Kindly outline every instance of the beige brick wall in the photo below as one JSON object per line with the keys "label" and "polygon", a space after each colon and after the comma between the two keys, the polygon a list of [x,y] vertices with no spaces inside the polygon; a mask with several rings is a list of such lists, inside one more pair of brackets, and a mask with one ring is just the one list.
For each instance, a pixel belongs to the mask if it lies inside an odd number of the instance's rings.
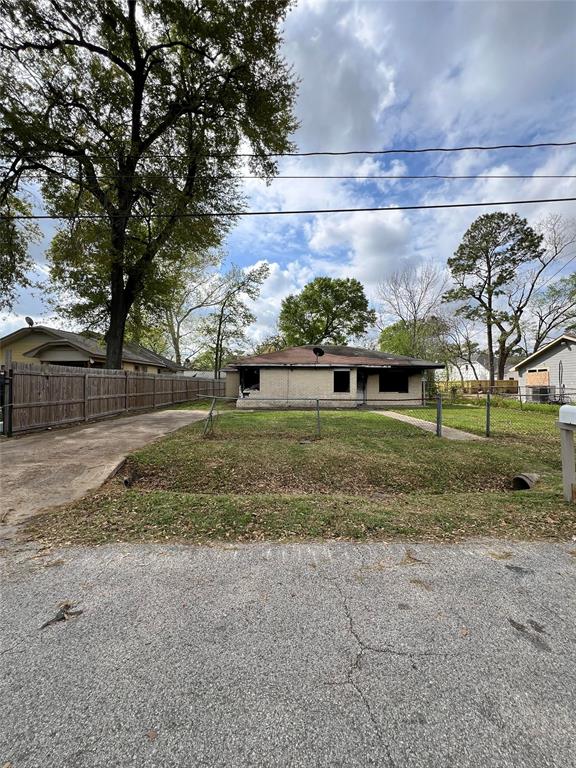
{"label": "beige brick wall", "polygon": [[239,391],[240,380],[240,376],[238,372],[227,372],[225,382],[225,393],[226,397],[238,397]]}
{"label": "beige brick wall", "polygon": [[263,398],[286,399],[296,398],[317,399],[356,400],[356,369],[350,369],[350,392],[344,393],[334,393],[334,370],[323,368],[314,369],[298,368],[260,368],[260,391],[250,395],[250,399]]}
{"label": "beige brick wall", "polygon": [[[244,408],[265,407],[314,407],[317,399],[323,400],[323,407],[355,407],[361,400],[361,396],[357,391],[357,372],[355,368],[350,369],[350,391],[346,393],[334,392],[334,369],[322,368],[313,369],[301,368],[260,368],[260,390],[251,392],[248,396],[238,402],[238,406]],[[415,405],[419,405],[422,391],[422,372],[409,376],[409,389],[408,393],[379,392],[379,373],[368,375],[367,384],[367,401],[396,403],[411,402]],[[226,383],[226,394],[230,397],[237,397],[239,385],[239,373],[228,373]]]}

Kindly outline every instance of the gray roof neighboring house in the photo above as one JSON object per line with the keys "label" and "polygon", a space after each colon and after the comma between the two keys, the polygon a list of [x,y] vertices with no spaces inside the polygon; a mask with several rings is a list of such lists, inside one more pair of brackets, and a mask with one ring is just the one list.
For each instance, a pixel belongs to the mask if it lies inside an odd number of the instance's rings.
{"label": "gray roof neighboring house", "polygon": [[[99,361],[106,360],[106,346],[101,335],[91,332],[76,333],[39,325],[33,326],[20,329],[0,339],[1,343],[9,343],[25,336],[32,336],[37,332],[52,337],[51,341],[43,341],[23,354],[33,359],[40,351],[64,344],[84,353]],[[183,366],[178,366],[175,362],[140,345],[130,342],[125,342],[123,346],[122,361],[140,365],[150,365],[176,371],[183,370]]]}
{"label": "gray roof neighboring house", "polygon": [[566,345],[570,351],[576,344],[576,333],[565,333],[547,344],[542,346],[538,350],[514,365],[512,369],[519,371],[529,365],[534,365],[539,357],[546,356],[557,347],[564,345]]}

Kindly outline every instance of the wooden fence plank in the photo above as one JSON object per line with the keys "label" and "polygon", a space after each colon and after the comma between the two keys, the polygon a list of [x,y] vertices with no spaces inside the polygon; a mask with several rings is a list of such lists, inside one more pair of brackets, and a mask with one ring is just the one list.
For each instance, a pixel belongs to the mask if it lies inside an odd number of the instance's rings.
{"label": "wooden fence plank", "polygon": [[223,396],[225,392],[224,381],[199,379],[177,375],[152,374],[128,371],[78,368],[66,366],[12,363],[12,401],[9,405],[12,417],[12,433],[19,434],[54,426],[98,419],[128,412],[149,409],[191,401],[203,396]]}

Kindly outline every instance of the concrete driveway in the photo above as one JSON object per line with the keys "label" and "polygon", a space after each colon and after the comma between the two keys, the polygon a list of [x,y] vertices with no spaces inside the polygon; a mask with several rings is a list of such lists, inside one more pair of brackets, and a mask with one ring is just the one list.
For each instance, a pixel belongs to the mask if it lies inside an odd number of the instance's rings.
{"label": "concrete driveway", "polygon": [[88,491],[102,485],[128,453],[168,433],[206,417],[206,412],[189,410],[163,410],[144,414],[91,423],[82,426],[8,439],[0,441],[0,483],[2,499],[0,527],[0,539],[8,537],[17,523],[45,509],[80,498]]}
{"label": "concrete driveway", "polygon": [[[153,768],[275,766],[362,766],[479,768],[574,766],[574,714],[576,710],[576,546],[489,541],[459,546],[320,544],[207,547],[123,545],[46,552],[11,548],[3,558],[1,615],[0,763],[19,768]],[[71,601],[82,614],[40,629],[63,601]]]}

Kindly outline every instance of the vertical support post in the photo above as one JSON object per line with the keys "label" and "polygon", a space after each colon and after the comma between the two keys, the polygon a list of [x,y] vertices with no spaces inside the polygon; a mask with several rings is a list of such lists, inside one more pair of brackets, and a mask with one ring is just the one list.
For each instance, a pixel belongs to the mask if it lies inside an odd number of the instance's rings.
{"label": "vertical support post", "polygon": [[11,437],[13,432],[13,403],[14,389],[13,385],[14,377],[14,373],[12,368],[10,368],[7,373],[8,377],[7,382],[7,399],[5,403],[4,415],[5,423],[5,434],[7,437]]}
{"label": "vertical support post", "polygon": [[208,416],[204,426],[203,437],[206,437],[207,434],[213,430],[213,412],[216,402],[215,396],[212,401]]}
{"label": "vertical support post", "polygon": [[320,410],[319,399],[316,399],[316,433],[317,437],[321,437],[321,429]]}
{"label": "vertical support post", "polygon": [[436,436],[440,438],[442,437],[442,395],[438,394],[436,397]]}
{"label": "vertical support post", "polygon": [[426,378],[423,378],[421,384],[421,392],[422,406],[426,406],[426,390],[427,382]]}
{"label": "vertical support post", "polygon": [[156,380],[157,378],[156,374],[153,374],[153,407],[156,407]]}
{"label": "vertical support post", "polygon": [[128,411],[128,370],[125,370],[125,407],[124,411]]}
{"label": "vertical support post", "polygon": [[488,389],[486,396],[486,420],[485,431],[486,437],[491,437],[491,395]]}
{"label": "vertical support post", "polygon": [[573,429],[569,429],[563,428],[563,424],[559,424],[560,429],[563,487],[564,499],[568,502],[572,502],[576,500],[576,472],[575,465],[574,434]]}
{"label": "vertical support post", "polygon": [[84,404],[84,421],[88,421],[89,412],[88,399],[88,395],[89,389],[88,385],[89,373],[85,373],[84,376],[83,394]]}

